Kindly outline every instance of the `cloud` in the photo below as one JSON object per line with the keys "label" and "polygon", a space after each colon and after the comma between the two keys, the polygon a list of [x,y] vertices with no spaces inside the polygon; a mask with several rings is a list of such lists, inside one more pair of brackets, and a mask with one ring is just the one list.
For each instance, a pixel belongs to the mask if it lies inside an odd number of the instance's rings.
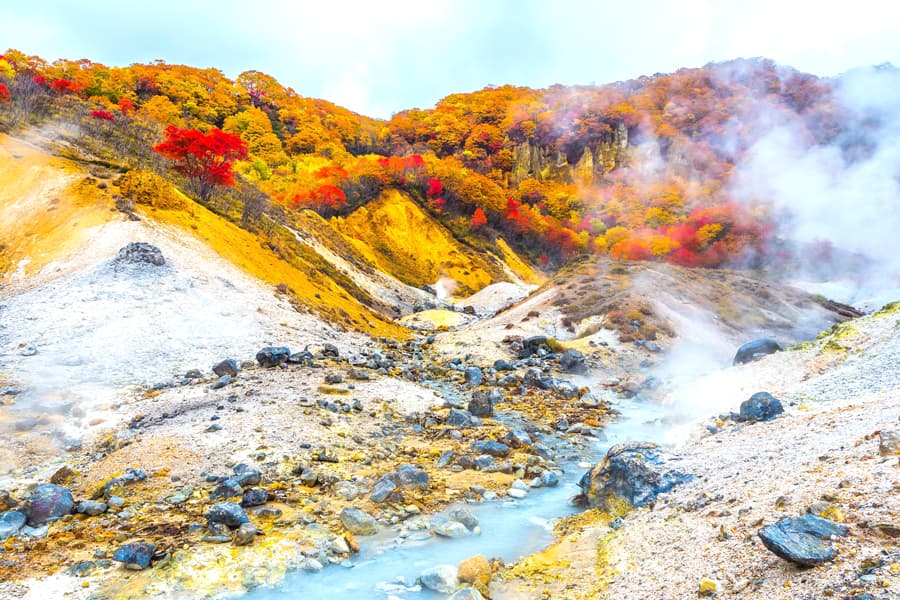
{"label": "cloud", "polygon": [[151,7],[104,0],[65,3],[48,0],[33,0],[0,6],[0,43],[49,58],[87,58],[115,66],[160,58],[169,62],[218,67],[231,77],[249,68],[265,71],[305,96],[324,97],[335,91],[350,109],[380,117],[411,106],[427,107],[451,93],[507,83],[544,87],[555,83],[574,84],[603,83],[743,56],[763,56],[820,74],[834,74],[858,65],[900,61],[900,6],[873,0],[859,0],[851,6],[829,0],[764,0],[752,3],[722,3],[709,0],[687,0],[677,3],[654,0],[613,3],[579,0],[549,3],[542,0],[428,0],[298,2],[274,0],[249,3],[235,0],[157,0]]}

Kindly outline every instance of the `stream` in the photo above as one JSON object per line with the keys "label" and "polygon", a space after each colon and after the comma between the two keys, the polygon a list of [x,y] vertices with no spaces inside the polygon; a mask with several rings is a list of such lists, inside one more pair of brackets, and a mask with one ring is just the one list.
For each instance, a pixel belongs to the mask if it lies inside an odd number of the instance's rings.
{"label": "stream", "polygon": [[293,572],[276,588],[259,588],[244,596],[250,600],[270,600],[294,598],[301,592],[304,597],[334,600],[441,598],[445,596],[414,585],[417,577],[426,569],[443,564],[454,565],[476,554],[500,558],[509,563],[539,551],[554,542],[553,525],[555,520],[582,510],[570,505],[569,498],[578,493],[577,483],[587,469],[578,462],[594,463],[614,444],[636,439],[661,441],[672,426],[659,416],[666,411],[661,405],[649,401],[627,400],[617,407],[621,412],[621,418],[605,427],[606,440],[594,439],[581,455],[579,460],[560,464],[564,469],[558,487],[533,489],[523,500],[501,499],[466,505],[479,519],[482,534],[453,539],[431,536],[421,541],[405,540],[388,536],[365,539],[360,554],[338,566],[330,566],[316,573]]}

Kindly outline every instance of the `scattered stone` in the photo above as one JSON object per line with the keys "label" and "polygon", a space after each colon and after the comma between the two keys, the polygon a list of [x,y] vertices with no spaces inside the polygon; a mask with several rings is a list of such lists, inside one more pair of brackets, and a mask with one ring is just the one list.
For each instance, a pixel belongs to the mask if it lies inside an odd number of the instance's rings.
{"label": "scattered stone", "polygon": [[624,500],[629,506],[640,507],[654,502],[658,494],[666,492],[676,485],[690,480],[691,476],[670,468],[666,465],[672,458],[661,450],[657,444],[649,442],[630,442],[613,446],[602,460],[583,476],[579,483],[586,501],[590,507],[600,508],[612,514],[621,509],[620,502]]}
{"label": "scattered stone", "polygon": [[472,398],[468,404],[468,409],[471,414],[478,417],[493,417],[495,401],[498,393],[502,401],[502,393],[499,389],[495,388],[489,392],[482,390],[478,390],[473,393]]}
{"label": "scattered stone", "polygon": [[449,596],[448,600],[484,600],[484,596],[475,588],[471,587],[467,587],[459,590],[450,596]]}
{"label": "scattered stone", "polygon": [[47,483],[37,485],[29,496],[24,510],[28,517],[28,525],[32,527],[38,527],[48,522],[56,520],[71,513],[75,505],[71,492],[63,486]]}
{"label": "scattered stone", "polygon": [[300,566],[301,569],[308,572],[317,572],[322,570],[325,566],[320,561],[313,557],[305,557],[301,563]]}
{"label": "scattered stone", "polygon": [[267,368],[276,367],[288,361],[291,355],[289,348],[285,347],[265,347],[256,354],[256,359],[260,366]]}
{"label": "scattered stone", "polygon": [[35,356],[38,352],[37,348],[31,344],[27,344],[21,348],[18,352],[20,356],[26,357]]}
{"label": "scattered stone", "polygon": [[[493,457],[487,454],[483,454],[476,457],[473,462],[473,466],[477,469],[483,471],[490,471],[494,470],[495,466],[495,462]],[[460,457],[463,458],[469,458],[467,457]]]}
{"label": "scattered stone", "polygon": [[257,529],[255,525],[249,522],[242,523],[235,533],[233,543],[237,546],[251,545],[257,533]]}
{"label": "scattered stone", "polygon": [[156,548],[154,544],[146,542],[134,542],[120,546],[113,555],[112,560],[123,563],[125,568],[131,570],[143,570],[149,567]]}
{"label": "scattered stone", "polygon": [[89,500],[80,502],[77,506],[76,513],[83,514],[90,516],[97,516],[104,513],[108,510],[107,504],[97,501]]}
{"label": "scattered stone", "polygon": [[186,486],[174,494],[165,499],[167,502],[174,505],[181,504],[187,501],[192,495],[194,490],[193,486]]}
{"label": "scattered stone", "polygon": [[524,490],[516,488],[511,488],[507,490],[507,495],[512,498],[517,499],[524,499],[528,494],[527,490]]}
{"label": "scattered stone", "polygon": [[219,377],[226,376],[237,377],[239,369],[237,362],[233,359],[229,358],[223,360],[212,367],[212,371]]}
{"label": "scattered stone", "polygon": [[879,449],[880,454],[884,456],[891,456],[900,455],[900,429],[894,429],[892,430],[886,430],[881,432],[879,438],[880,438]]}
{"label": "scattered stone", "polygon": [[476,515],[469,509],[465,507],[458,507],[451,510],[448,515],[449,519],[463,524],[468,530],[474,530],[479,525],[479,521]]}
{"label": "scattered stone", "polygon": [[259,488],[254,488],[244,491],[241,502],[242,507],[261,506],[267,502],[268,496],[267,491]]}
{"label": "scattered stone", "polygon": [[483,381],[483,374],[481,368],[476,366],[471,367],[467,367],[465,370],[465,383],[468,385],[473,387],[481,385]]}
{"label": "scattered stone", "polygon": [[749,422],[766,421],[774,419],[776,416],[783,413],[784,409],[781,402],[776,398],[767,392],[759,392],[754,394],[740,405],[739,414],[736,420]]}
{"label": "scattered stone", "polygon": [[240,486],[247,486],[258,485],[261,480],[261,470],[242,463],[233,467],[234,478]]}
{"label": "scattered stone", "polygon": [[354,500],[359,494],[359,487],[348,481],[341,481],[334,485],[334,492],[345,500],[350,501]]}
{"label": "scattered stone", "polygon": [[398,487],[394,480],[389,476],[384,476],[378,479],[373,487],[373,490],[369,498],[374,502],[379,503],[384,502]]}
{"label": "scattered stone", "polygon": [[510,447],[500,442],[494,441],[477,441],[472,444],[472,450],[479,453],[486,454],[496,457],[505,457],[509,455],[510,451]]}
{"label": "scattered stone", "polygon": [[432,527],[432,531],[439,536],[450,538],[456,538],[465,536],[469,534],[469,531],[467,527],[461,523],[456,521],[447,521],[434,524]]}
{"label": "scattered stone", "polygon": [[341,521],[345,528],[354,535],[374,535],[377,531],[377,527],[375,518],[362,510],[354,507],[346,507],[341,511],[340,516]]}
{"label": "scattered stone", "polygon": [[200,370],[196,369],[191,369],[185,373],[184,378],[188,380],[194,380],[203,378],[203,374]]}
{"label": "scattered stone", "polygon": [[834,536],[847,536],[848,528],[835,522],[812,515],[805,515],[800,517],[785,518],[772,525],[765,526],[759,530],[758,534],[766,548],[781,558],[803,566],[813,566],[833,560],[838,554],[830,540]]}
{"label": "scattered stone", "polygon": [[124,488],[124,486],[147,480],[147,474],[141,469],[127,468],[123,474],[108,481],[101,491],[103,497],[109,497],[113,495],[118,491]]}
{"label": "scattered stone", "polygon": [[509,362],[505,360],[499,359],[494,362],[493,367],[496,371],[500,372],[505,371],[514,371],[515,367]]}
{"label": "scattered stone", "polygon": [[581,352],[573,349],[566,349],[559,357],[559,363],[564,373],[575,374],[587,374],[587,368],[585,365],[585,357]]}
{"label": "scattered stone", "polygon": [[559,483],[559,478],[557,474],[549,470],[544,470],[540,476],[541,484],[545,487],[556,487]]}
{"label": "scattered stone", "polygon": [[491,564],[485,556],[481,555],[476,555],[462,561],[458,566],[457,571],[457,577],[460,582],[475,585],[488,585],[492,576],[492,571]]}
{"label": "scattered stone", "polygon": [[330,373],[325,376],[325,382],[329,384],[338,384],[343,383],[344,379],[343,375],[336,373]]}
{"label": "scattered stone", "polygon": [[114,261],[119,265],[124,264],[146,264],[156,266],[164,266],[166,261],[160,249],[153,245],[143,242],[132,242],[119,250]]}
{"label": "scattered stone", "polygon": [[210,389],[215,390],[221,389],[234,382],[235,378],[229,375],[223,375],[210,385]]}
{"label": "scattered stone", "polygon": [[231,498],[241,496],[244,490],[235,478],[228,478],[220,483],[210,494],[210,500],[218,500]]}
{"label": "scattered stone", "polygon": [[700,580],[698,592],[700,596],[716,596],[722,592],[722,585],[718,581],[705,577]]}
{"label": "scattered stone", "polygon": [[503,438],[503,443],[504,443],[512,448],[521,448],[532,444],[532,439],[526,432],[520,429],[513,429],[506,433]]}
{"label": "scattered stone", "polygon": [[534,354],[549,354],[551,351],[548,344],[549,339],[545,336],[532,336],[522,341],[522,349],[519,356],[520,359],[528,358]]}
{"label": "scattered stone", "polygon": [[225,502],[219,502],[215,504],[207,511],[206,516],[210,523],[220,523],[225,525],[232,529],[236,529],[245,523],[250,522],[243,508],[238,503],[227,501]]}
{"label": "scattered stone", "polygon": [[4,540],[10,537],[17,535],[21,529],[25,526],[27,519],[26,515],[18,511],[7,511],[0,514],[0,541]]}
{"label": "scattered stone", "polygon": [[64,486],[70,484],[79,473],[67,465],[65,465],[56,470],[50,478],[50,483]]}
{"label": "scattered stone", "polygon": [[0,490],[0,512],[6,511],[14,507],[17,503],[15,499],[11,497],[8,491],[4,490]]}
{"label": "scattered stone", "polygon": [[109,507],[118,508],[123,507],[125,503],[124,499],[119,496],[112,496],[107,499],[107,503]]}
{"label": "scattered stone", "polygon": [[408,464],[404,464],[397,469],[396,476],[397,483],[405,489],[410,489],[417,488],[421,490],[427,490],[429,487],[429,477],[426,471],[415,465]]}
{"label": "scattered stone", "polygon": [[871,525],[872,528],[889,537],[894,538],[900,538],[900,523],[889,523],[878,523]]}
{"label": "scattered stone", "polygon": [[426,588],[433,591],[445,594],[450,594],[454,592],[459,585],[459,581],[457,577],[457,568],[451,565],[440,565],[426,570],[422,572],[419,578],[420,584]]}
{"label": "scattered stone", "polygon": [[473,415],[467,411],[454,408],[451,408],[444,424],[454,427],[466,428],[474,426],[474,422],[472,418]]}
{"label": "scattered stone", "polygon": [[763,338],[746,343],[739,348],[733,360],[734,365],[749,363],[758,360],[766,355],[781,351],[783,350],[782,346],[778,344],[775,340],[768,338]]}

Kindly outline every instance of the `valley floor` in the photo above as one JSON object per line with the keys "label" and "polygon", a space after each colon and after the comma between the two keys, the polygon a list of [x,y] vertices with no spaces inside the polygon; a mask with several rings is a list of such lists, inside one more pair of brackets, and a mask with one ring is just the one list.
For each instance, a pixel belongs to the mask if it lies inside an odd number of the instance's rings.
{"label": "valley floor", "polygon": [[[495,598],[543,598],[680,599],[697,597],[701,578],[713,579],[721,585],[719,597],[800,600],[827,598],[896,598],[900,587],[900,461],[897,450],[880,452],[880,432],[898,430],[900,411],[900,311],[893,310],[840,326],[829,335],[800,349],[769,356],[755,363],[727,370],[714,381],[727,393],[729,384],[746,387],[749,393],[766,390],[783,400],[786,413],[772,421],[752,424],[719,421],[677,450],[678,467],[696,478],[660,497],[653,507],[633,510],[611,528],[609,518],[593,510],[573,518],[559,528],[566,534],[558,545],[513,567],[507,582],[497,586]],[[836,561],[806,570],[774,556],[762,545],[756,531],[786,516],[799,516],[810,510],[849,525],[850,535],[836,542],[839,552]]]}

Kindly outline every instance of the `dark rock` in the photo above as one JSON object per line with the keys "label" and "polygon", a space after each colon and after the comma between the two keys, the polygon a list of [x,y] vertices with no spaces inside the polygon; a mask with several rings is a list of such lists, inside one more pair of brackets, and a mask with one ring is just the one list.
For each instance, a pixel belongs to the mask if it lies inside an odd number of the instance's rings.
{"label": "dark rock", "polygon": [[464,428],[473,426],[472,414],[467,411],[454,408],[451,408],[445,423],[450,426]]}
{"label": "dark rock", "polygon": [[228,478],[220,483],[210,494],[210,500],[218,500],[231,498],[241,496],[243,493],[243,489],[236,479],[232,478]]}
{"label": "dark rock", "polygon": [[314,358],[311,352],[307,350],[303,350],[303,351],[292,354],[288,357],[288,362],[294,364],[303,364],[307,366],[312,366]]}
{"label": "dark rock", "polygon": [[554,394],[565,399],[569,400],[577,398],[579,389],[577,385],[569,381],[559,379],[551,378],[542,382],[546,389],[550,389]]}
{"label": "dark rock", "polygon": [[532,439],[524,430],[518,429],[513,429],[506,433],[503,438],[503,442],[512,448],[520,448],[532,444]]}
{"label": "dark rock", "polygon": [[784,412],[782,404],[777,398],[766,392],[759,392],[754,394],[740,405],[739,414],[737,420],[751,422],[772,420],[778,415]]}
{"label": "dark rock", "polygon": [[456,454],[451,450],[447,450],[442,453],[436,463],[436,468],[442,468],[448,466]]}
{"label": "dark rock", "polygon": [[62,486],[47,483],[37,485],[28,498],[25,510],[28,517],[28,525],[32,527],[38,527],[46,523],[60,518],[71,513],[74,507],[74,500],[70,491]]}
{"label": "dark rock", "polygon": [[106,512],[108,508],[107,504],[97,501],[89,500],[80,502],[77,506],[76,512],[80,514],[85,514],[89,516],[97,516]]}
{"label": "dark rock", "polygon": [[247,486],[258,485],[261,480],[261,470],[242,463],[233,467],[234,479],[242,486]]}
{"label": "dark rock", "polygon": [[228,358],[228,359],[223,360],[212,367],[213,372],[218,376],[223,376],[228,375],[232,377],[236,377],[238,373],[239,369],[237,362],[233,359]]}
{"label": "dark rock", "polygon": [[377,533],[377,525],[374,517],[358,508],[352,507],[347,507],[342,510],[340,514],[341,521],[345,528],[351,533],[355,535],[371,535]]}
{"label": "dark rock", "polygon": [[573,349],[567,349],[559,357],[559,362],[560,366],[565,373],[576,374],[583,374],[587,373],[587,369],[585,365],[585,357],[581,352]]}
{"label": "dark rock", "polygon": [[472,444],[472,451],[483,454],[487,454],[496,457],[505,457],[509,455],[510,449],[508,445],[495,441],[477,441]]}
{"label": "dark rock", "polygon": [[486,471],[490,471],[494,469],[495,465],[494,457],[487,454],[483,454],[476,457],[473,462],[473,466],[479,470]]}
{"label": "dark rock", "polygon": [[500,372],[505,371],[511,371],[516,370],[514,366],[506,360],[499,359],[494,362],[493,367],[496,371]]}
{"label": "dark rock", "polygon": [[147,475],[142,469],[128,468],[123,474],[108,481],[101,492],[104,497],[110,497],[127,485],[133,484],[147,479]]}
{"label": "dark rock", "polygon": [[549,339],[545,336],[533,336],[522,340],[522,348],[519,358],[528,358],[534,354],[549,354],[551,351],[548,344]]}
{"label": "dark rock", "polygon": [[832,537],[842,537],[847,535],[848,531],[847,527],[829,520],[812,515],[805,515],[800,517],[785,518],[772,525],[765,526],[759,530],[758,534],[766,548],[783,559],[805,566],[813,566],[833,560],[838,553],[830,541]]}
{"label": "dark rock", "polygon": [[746,343],[739,348],[733,360],[734,365],[752,362],[758,360],[764,356],[770,354],[783,350],[782,346],[778,344],[775,340],[768,338],[763,338]]}
{"label": "dark rock", "polygon": [[237,529],[240,525],[249,521],[245,511],[240,505],[234,502],[217,502],[207,511],[206,516],[210,523],[220,523],[225,525],[232,529]]}
{"label": "dark rock", "polygon": [[539,369],[531,367],[525,373],[523,379],[523,383],[526,387],[542,389],[548,389],[550,384],[549,380],[544,378],[543,374]]}
{"label": "dark rock", "polygon": [[338,373],[330,373],[325,376],[325,382],[329,384],[338,384],[343,383],[344,379],[342,375]]}
{"label": "dark rock", "polygon": [[8,491],[4,490],[0,490],[0,512],[6,511],[10,509],[16,505],[17,501],[10,495]]}
{"label": "dark rock", "polygon": [[268,495],[265,489],[253,488],[245,491],[243,494],[241,504],[244,507],[260,506],[267,502]]}
{"label": "dark rock", "polygon": [[162,266],[167,263],[160,249],[148,243],[140,242],[131,242],[118,251],[115,260],[116,264],[147,264],[157,266]]}
{"label": "dark rock", "polygon": [[323,345],[322,353],[323,356],[332,357],[339,357],[340,355],[339,349],[335,345],[330,343],[327,343]]}
{"label": "dark rock", "polygon": [[465,370],[465,381],[467,385],[472,386],[479,386],[483,381],[483,374],[481,368],[476,366],[471,367],[467,367]]}
{"label": "dark rock", "polygon": [[210,389],[217,390],[225,387],[235,381],[234,377],[230,375],[223,375],[210,385]]}
{"label": "dark rock", "polygon": [[260,366],[267,368],[275,367],[283,363],[287,362],[291,354],[289,348],[285,347],[265,347],[256,354],[256,359]]}
{"label": "dark rock", "polygon": [[404,464],[397,469],[396,476],[396,482],[405,489],[410,489],[417,488],[421,490],[427,490],[429,487],[429,477],[426,471],[417,466],[409,464]]}
{"label": "dark rock", "polygon": [[462,312],[465,314],[474,316],[476,313],[474,306],[468,305],[463,307]]}
{"label": "dark rock", "polygon": [[24,513],[17,511],[0,512],[0,540],[4,540],[10,537],[17,535],[28,519]]}
{"label": "dark rock", "polygon": [[374,485],[370,498],[373,502],[380,503],[384,502],[398,487],[392,476],[387,475],[378,479]]}
{"label": "dark rock", "polygon": [[191,369],[185,373],[184,378],[190,380],[200,379],[203,377],[203,373],[197,369]]}
{"label": "dark rock", "polygon": [[449,512],[448,516],[450,520],[458,522],[464,525],[470,531],[475,529],[479,525],[479,520],[471,510],[465,507],[457,507]]}
{"label": "dark rock", "polygon": [[658,445],[648,442],[631,442],[613,446],[602,460],[583,476],[579,484],[589,507],[600,508],[608,512],[616,512],[617,501],[623,500],[633,507],[640,507],[654,502],[658,494],[666,492],[676,485],[691,480],[691,476],[670,468],[666,463],[672,458],[661,451]]}
{"label": "dark rock", "polygon": [[517,376],[513,373],[509,373],[497,381],[497,384],[503,387],[513,387],[517,385],[518,381]]}
{"label": "dark rock", "polygon": [[134,542],[120,546],[113,555],[112,560],[123,563],[126,568],[132,570],[142,570],[148,568],[156,549],[155,544],[144,542]]}

